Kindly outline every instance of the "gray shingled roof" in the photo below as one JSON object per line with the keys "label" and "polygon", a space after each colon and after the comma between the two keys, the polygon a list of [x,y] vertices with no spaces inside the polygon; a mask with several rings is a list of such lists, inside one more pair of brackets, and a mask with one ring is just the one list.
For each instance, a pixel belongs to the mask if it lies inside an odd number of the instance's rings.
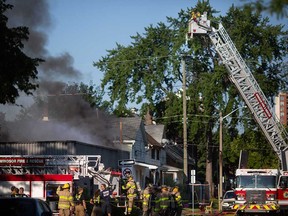
{"label": "gray shingled roof", "polygon": [[146,134],[149,145],[150,144],[154,146],[157,146],[162,148],[162,144],[156,141],[152,136],[147,133]]}
{"label": "gray shingled roof", "polygon": [[146,133],[147,133],[156,141],[161,145],[162,145],[162,141],[164,134],[164,125],[145,125],[145,129]]}
{"label": "gray shingled roof", "polygon": [[[119,136],[116,137],[119,137],[121,133],[122,135],[122,139],[125,140],[135,140],[137,132],[139,129],[141,125],[142,120],[140,117],[136,116],[134,117],[115,118],[113,118],[110,123],[112,127],[119,131]],[[122,133],[120,130],[121,124],[122,122]]]}

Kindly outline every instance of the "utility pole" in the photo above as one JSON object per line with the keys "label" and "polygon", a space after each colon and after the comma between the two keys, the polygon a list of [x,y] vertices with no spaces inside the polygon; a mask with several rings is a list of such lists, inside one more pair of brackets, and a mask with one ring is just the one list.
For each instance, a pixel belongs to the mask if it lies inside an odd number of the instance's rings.
{"label": "utility pole", "polygon": [[242,108],[246,108],[246,106],[242,106],[235,109],[223,117],[222,113],[220,110],[219,117],[219,181],[218,198],[218,207],[219,211],[222,211],[221,201],[223,198],[223,120],[229,116],[233,113]]}
{"label": "utility pole", "polygon": [[183,79],[182,82],[183,96],[182,94],[183,102],[183,170],[186,177],[187,179],[188,177],[188,169],[187,144],[187,118],[186,101],[186,79],[185,56],[183,56],[181,61],[182,65],[182,75]]}
{"label": "utility pole", "polygon": [[223,210],[222,209],[221,202],[223,194],[223,161],[223,157],[222,153],[223,149],[223,141],[222,134],[223,136],[222,129],[223,120],[222,116],[222,112],[220,110],[219,125],[219,188],[218,199],[218,203],[219,211]]}

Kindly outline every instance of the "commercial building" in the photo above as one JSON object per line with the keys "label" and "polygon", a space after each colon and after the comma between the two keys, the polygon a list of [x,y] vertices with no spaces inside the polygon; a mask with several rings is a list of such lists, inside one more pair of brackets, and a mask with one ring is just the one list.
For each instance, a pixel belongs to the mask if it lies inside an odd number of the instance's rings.
{"label": "commercial building", "polygon": [[288,114],[288,93],[286,92],[280,92],[276,98],[275,99],[275,113],[279,120],[283,125],[287,126],[288,117],[287,112]]}

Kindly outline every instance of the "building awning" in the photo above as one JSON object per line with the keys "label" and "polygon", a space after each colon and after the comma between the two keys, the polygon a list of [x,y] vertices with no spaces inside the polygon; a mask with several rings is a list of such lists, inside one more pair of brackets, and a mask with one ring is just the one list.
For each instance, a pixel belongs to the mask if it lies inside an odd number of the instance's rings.
{"label": "building awning", "polygon": [[135,162],[135,165],[139,166],[146,167],[153,170],[153,169],[157,169],[158,167],[159,166],[144,163],[139,162]]}
{"label": "building awning", "polygon": [[162,168],[163,171],[168,172],[177,172],[182,171],[184,170],[176,167],[165,165],[163,165]]}

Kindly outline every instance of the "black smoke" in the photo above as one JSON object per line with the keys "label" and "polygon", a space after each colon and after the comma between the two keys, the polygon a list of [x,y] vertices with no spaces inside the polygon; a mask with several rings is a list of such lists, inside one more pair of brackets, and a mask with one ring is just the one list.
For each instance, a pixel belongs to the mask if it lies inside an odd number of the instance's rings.
{"label": "black smoke", "polygon": [[13,5],[13,9],[8,11],[7,15],[8,17],[8,23],[9,27],[25,26],[29,28],[29,40],[25,44],[25,53],[33,58],[40,58],[46,61],[42,63],[38,69],[39,73],[39,82],[40,90],[44,91],[49,90],[49,85],[42,86],[41,83],[43,81],[47,82],[48,81],[54,82],[55,81],[60,81],[65,82],[78,80],[82,78],[82,74],[80,71],[73,67],[74,60],[72,56],[67,52],[59,56],[51,56],[47,50],[46,47],[48,41],[48,37],[47,32],[53,30],[53,26],[51,20],[51,16],[49,10],[49,1],[45,0],[27,0],[23,1],[15,0],[8,0],[7,3]]}
{"label": "black smoke", "polygon": [[[9,27],[25,26],[29,28],[29,39],[25,44],[25,53],[32,58],[40,58],[45,61],[38,67],[38,78],[39,88],[35,94],[41,98],[42,102],[38,100],[25,110],[21,110],[21,117],[12,122],[2,125],[2,133],[0,137],[0,141],[18,141],[16,142],[59,140],[74,140],[101,145],[113,145],[113,139],[119,134],[118,130],[111,126],[109,119],[106,113],[93,108],[84,100],[82,96],[70,94],[68,95],[63,94],[63,89],[70,83],[81,80],[82,73],[73,66],[74,59],[69,53],[65,52],[59,56],[51,56],[46,48],[49,36],[46,32],[53,31],[53,26],[49,9],[49,4],[53,1],[43,0],[7,0],[6,3],[13,5],[13,9],[7,12],[8,22]],[[45,116],[47,121],[42,121]]]}

